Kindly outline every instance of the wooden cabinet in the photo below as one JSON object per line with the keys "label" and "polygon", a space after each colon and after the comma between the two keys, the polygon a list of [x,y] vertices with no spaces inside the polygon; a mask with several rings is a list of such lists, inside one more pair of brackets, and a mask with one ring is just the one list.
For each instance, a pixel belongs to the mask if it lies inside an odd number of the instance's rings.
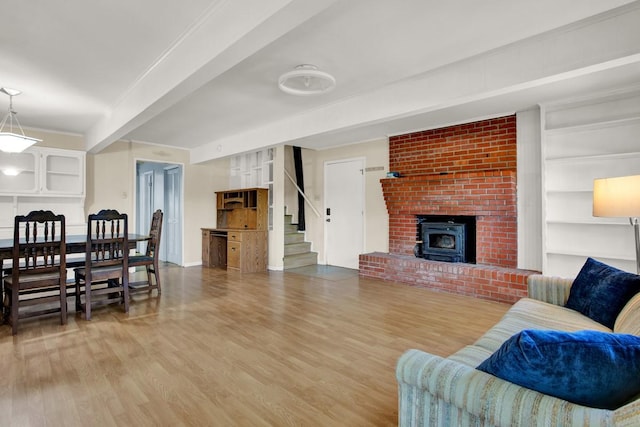
{"label": "wooden cabinet", "polygon": [[229,231],[227,234],[228,238],[227,243],[227,269],[235,269],[244,272],[250,272],[265,271],[267,267],[267,232],[259,230],[244,230],[242,231]]}
{"label": "wooden cabinet", "polygon": [[233,190],[216,193],[217,219],[217,229],[224,229],[267,230],[268,224],[268,190],[261,188],[254,188],[250,189]]}
{"label": "wooden cabinet", "polygon": [[217,204],[217,225],[216,229],[202,228],[202,262],[204,267],[221,267],[242,272],[253,272],[266,271],[267,267],[268,248],[267,244],[268,234],[268,190],[260,188],[245,189],[216,192]]}

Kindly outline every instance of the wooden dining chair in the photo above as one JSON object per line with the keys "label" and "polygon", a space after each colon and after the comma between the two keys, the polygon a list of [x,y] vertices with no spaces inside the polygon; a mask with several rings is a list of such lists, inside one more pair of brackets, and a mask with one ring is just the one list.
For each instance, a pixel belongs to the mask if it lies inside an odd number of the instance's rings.
{"label": "wooden dining chair", "polygon": [[141,292],[146,291],[150,292],[154,289],[157,289],[158,295],[161,293],[161,286],[159,270],[159,251],[163,217],[163,212],[159,209],[153,213],[145,254],[138,254],[129,257],[129,267],[136,267],[141,266],[145,267],[147,280],[138,281],[129,283],[130,292]]}
{"label": "wooden dining chair", "polygon": [[92,305],[101,305],[115,303],[122,304],[126,313],[129,309],[128,278],[128,219],[127,214],[121,214],[115,210],[101,210],[100,212],[88,216],[86,246],[85,266],[74,269],[75,275],[76,311],[84,311],[86,320],[91,320]]}
{"label": "wooden dining chair", "polygon": [[60,312],[61,325],[67,323],[66,278],[66,266],[65,219],[64,215],[57,215],[50,211],[33,211],[26,215],[19,215],[14,217],[14,230],[11,271],[3,280],[4,289],[3,308],[5,319],[12,325],[12,334],[17,334],[19,318],[31,317]]}

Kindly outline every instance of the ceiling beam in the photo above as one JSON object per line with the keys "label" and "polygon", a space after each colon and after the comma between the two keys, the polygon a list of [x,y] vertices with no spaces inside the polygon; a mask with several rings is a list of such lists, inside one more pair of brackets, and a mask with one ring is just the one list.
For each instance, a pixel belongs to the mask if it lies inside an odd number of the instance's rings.
{"label": "ceiling beam", "polygon": [[178,102],[191,93],[281,36],[331,5],[335,0],[222,0],[213,4],[199,20],[156,61],[121,97],[119,102],[98,122],[86,133],[85,148],[88,152],[98,152],[161,112]]}

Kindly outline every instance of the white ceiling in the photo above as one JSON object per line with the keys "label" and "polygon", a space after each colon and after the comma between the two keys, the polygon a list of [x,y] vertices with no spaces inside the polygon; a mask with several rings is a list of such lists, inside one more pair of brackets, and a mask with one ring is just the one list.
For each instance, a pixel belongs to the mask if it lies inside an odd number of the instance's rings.
{"label": "white ceiling", "polygon": [[[112,0],[107,2],[30,0],[6,4],[0,36],[0,85],[24,91],[13,103],[23,127],[85,135],[87,151],[98,151],[119,138],[192,149],[192,160],[197,162],[284,142],[311,148],[329,147],[515,111],[555,99],[640,83],[640,36],[637,19],[640,2],[624,0],[398,0],[183,0],[179,2],[160,0]],[[296,97],[277,90],[278,76],[300,64],[313,64],[335,76],[338,85],[333,92],[313,97]]]}

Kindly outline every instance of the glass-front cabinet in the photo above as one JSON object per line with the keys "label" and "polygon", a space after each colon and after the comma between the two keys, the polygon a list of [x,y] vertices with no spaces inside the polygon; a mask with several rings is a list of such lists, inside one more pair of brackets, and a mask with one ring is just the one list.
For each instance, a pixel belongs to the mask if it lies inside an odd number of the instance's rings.
{"label": "glass-front cabinet", "polygon": [[0,194],[45,195],[64,195],[83,196],[85,191],[85,153],[81,151],[32,147],[21,153],[10,153],[0,152]]}
{"label": "glass-front cabinet", "polygon": [[84,168],[85,152],[65,152],[46,150],[42,150],[41,157],[42,164],[41,191],[46,193],[57,194],[67,194],[80,195],[84,194]]}
{"label": "glass-front cabinet", "polygon": [[34,146],[20,153],[7,153],[0,151],[0,238],[12,238],[14,215],[24,215],[33,210],[49,210],[66,216],[67,232],[81,233],[86,231],[84,208],[85,194],[85,153],[81,151],[41,147]]}
{"label": "glass-front cabinet", "polygon": [[12,194],[23,193],[27,193],[31,194],[37,192],[39,188],[38,174],[37,171],[39,155],[33,151],[18,153],[7,153],[0,151],[0,193],[8,193]]}

